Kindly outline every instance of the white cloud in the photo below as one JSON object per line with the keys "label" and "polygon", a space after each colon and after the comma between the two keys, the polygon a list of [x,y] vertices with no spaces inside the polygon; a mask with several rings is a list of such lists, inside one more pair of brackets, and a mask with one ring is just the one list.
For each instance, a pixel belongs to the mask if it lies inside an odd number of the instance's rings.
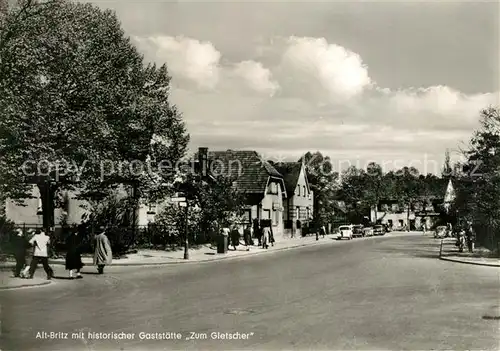
{"label": "white cloud", "polygon": [[161,64],[167,62],[169,70],[174,76],[174,80],[181,78],[193,82],[200,88],[206,88],[211,89],[215,88],[219,81],[220,75],[220,65],[221,53],[209,42],[202,42],[198,40],[184,37],[156,36],[157,37],[139,38],[135,38],[141,48],[142,47],[153,60]]}
{"label": "white cloud", "polygon": [[244,61],[237,64],[234,69],[234,73],[238,76],[244,79],[244,80],[250,87],[256,91],[261,92],[268,94],[272,96],[276,92],[279,87],[278,83],[272,80],[272,76],[271,71],[263,66],[262,63],[249,60],[248,61]]}
{"label": "white cloud", "polygon": [[[496,93],[467,95],[448,86],[436,86],[394,90],[378,85],[370,78],[368,69],[359,55],[345,48],[328,42],[323,38],[291,38],[284,40],[275,40],[272,47],[264,51],[261,62],[251,59],[229,63],[211,43],[188,38],[164,36],[138,39],[140,46],[146,53],[146,57],[159,62],[166,62],[177,86],[172,92],[172,98],[184,115],[191,135],[193,148],[203,145],[217,149],[240,148],[253,149],[267,153],[278,152],[298,158],[302,152],[321,150],[335,159],[348,160],[363,158],[404,163],[404,159],[418,163],[420,159],[441,160],[446,148],[455,148],[460,141],[467,141],[478,122],[480,109],[499,102]],[[195,88],[189,82],[196,84]]]}
{"label": "white cloud", "polygon": [[288,77],[288,82],[296,86],[300,84],[302,88],[300,93],[308,91],[318,94],[325,93],[331,99],[336,100],[350,98],[361,94],[371,83],[367,68],[363,63],[359,55],[338,45],[330,44],[323,38],[291,37],[288,41],[288,46],[283,54],[280,68],[282,75]]}

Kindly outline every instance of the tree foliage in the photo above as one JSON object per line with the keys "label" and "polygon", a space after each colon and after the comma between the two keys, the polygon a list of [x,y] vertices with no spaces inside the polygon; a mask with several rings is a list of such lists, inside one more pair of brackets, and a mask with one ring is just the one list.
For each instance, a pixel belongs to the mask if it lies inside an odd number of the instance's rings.
{"label": "tree foliage", "polygon": [[313,192],[313,221],[316,226],[330,222],[335,212],[335,208],[334,204],[336,191],[337,191],[338,173],[334,171],[333,166],[329,157],[324,155],[319,151],[314,153],[308,152],[298,161],[304,162],[307,176],[310,186]]}
{"label": "tree foliage", "polygon": [[491,248],[496,248],[496,244],[500,239],[500,107],[490,107],[481,111],[481,124],[471,140],[470,147],[466,152],[467,160],[464,165],[463,172],[459,178],[460,190],[456,205],[461,217],[471,219],[475,225],[480,243]]}
{"label": "tree foliage", "polygon": [[[175,107],[169,104],[169,78],[166,66],[145,65],[143,58],[125,34],[115,13],[92,5],[63,0],[46,2],[24,1],[4,12],[0,29],[0,108],[3,112],[0,118],[0,181],[4,195],[14,199],[22,199],[29,195],[30,185],[25,180],[26,173],[33,175],[29,180],[39,186],[45,210],[60,189],[73,189],[76,183],[83,196],[92,199],[104,198],[120,184],[132,184],[138,196],[151,191],[161,195],[161,184],[172,179],[174,172],[153,172],[143,167],[152,157],[174,164],[184,155],[188,140],[182,117]],[[133,168],[139,163],[143,169]],[[30,168],[23,169],[29,161]]]}

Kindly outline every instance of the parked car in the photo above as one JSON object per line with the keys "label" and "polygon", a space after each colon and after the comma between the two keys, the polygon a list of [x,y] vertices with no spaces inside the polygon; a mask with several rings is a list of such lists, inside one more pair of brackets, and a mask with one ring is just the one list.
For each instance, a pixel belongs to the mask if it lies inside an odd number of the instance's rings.
{"label": "parked car", "polygon": [[341,240],[345,238],[346,238],[349,240],[351,240],[353,236],[353,227],[350,225],[339,226],[339,234],[338,239]]}
{"label": "parked car", "polygon": [[363,230],[363,237],[369,237],[374,235],[374,231],[373,227],[365,227]]}
{"label": "parked car", "polygon": [[363,232],[364,226],[362,225],[354,225],[353,228],[353,237],[363,237],[364,235],[364,230]]}
{"label": "parked car", "polygon": [[447,236],[447,234],[448,230],[446,226],[437,226],[435,229],[434,234],[434,238],[443,238]]}
{"label": "parked car", "polygon": [[381,235],[385,235],[385,229],[383,225],[375,225],[373,228],[373,235],[377,236]]}

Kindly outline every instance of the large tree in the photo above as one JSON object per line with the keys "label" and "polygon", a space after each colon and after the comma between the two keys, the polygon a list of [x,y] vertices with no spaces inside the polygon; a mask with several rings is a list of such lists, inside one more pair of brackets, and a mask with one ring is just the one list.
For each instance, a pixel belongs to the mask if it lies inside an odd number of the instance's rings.
{"label": "large tree", "polygon": [[306,172],[310,187],[313,191],[313,221],[315,226],[331,223],[333,219],[335,211],[335,194],[338,189],[338,174],[334,169],[330,158],[321,154],[322,153],[318,151],[314,153],[308,152],[298,162],[304,162]]}
{"label": "large tree", "polygon": [[458,195],[456,205],[461,217],[472,219],[478,231],[478,241],[482,244],[494,249],[500,238],[500,187],[500,107],[490,107],[481,111],[481,125],[471,140],[470,148],[467,152],[467,161],[464,167],[464,173],[460,179]]}
{"label": "large tree", "polygon": [[[153,189],[173,176],[173,172],[163,172],[159,178],[144,169],[144,164],[153,154],[157,161],[168,160],[171,165],[184,155],[188,139],[180,114],[169,103],[169,78],[165,67],[145,66],[141,55],[126,36],[114,12],[91,5],[60,0],[50,2],[26,1],[5,11],[0,30],[0,109],[2,113],[0,120],[0,181],[4,195],[14,199],[22,199],[30,194],[31,182],[38,186],[43,201],[45,226],[51,225],[51,207],[58,190],[66,188],[71,189],[77,184],[83,195],[94,199],[102,197],[119,184],[132,184],[134,189]],[[133,169],[139,164],[142,169]]]}
{"label": "large tree", "polygon": [[413,167],[404,167],[396,172],[397,177],[396,180],[396,187],[398,195],[398,199],[402,205],[406,208],[407,220],[408,225],[407,230],[410,230],[410,219],[409,219],[412,208],[420,198],[422,191],[422,184],[419,180],[419,174],[418,170]]}

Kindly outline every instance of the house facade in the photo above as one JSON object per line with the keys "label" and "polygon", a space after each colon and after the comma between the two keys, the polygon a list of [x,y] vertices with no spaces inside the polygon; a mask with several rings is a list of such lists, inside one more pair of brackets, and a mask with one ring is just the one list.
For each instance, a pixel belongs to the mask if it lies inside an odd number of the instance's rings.
{"label": "house facade", "polygon": [[313,193],[309,185],[305,168],[303,162],[286,162],[275,165],[276,169],[283,175],[285,183],[286,191],[288,196],[283,199],[284,207],[283,217],[284,223],[284,235],[292,237],[296,235],[301,235],[303,227],[308,227],[312,220],[313,216],[313,206],[314,202]]}
{"label": "house facade", "polygon": [[[19,226],[25,226],[30,228],[43,226],[42,203],[38,187],[34,184],[31,193],[31,197],[24,200],[22,205],[18,204],[12,200],[8,199],[5,203],[5,217]],[[89,214],[88,207],[88,202],[77,199],[77,191],[64,191],[61,195],[64,200],[64,204],[63,208],[56,208],[54,211],[54,223],[55,227],[59,227],[63,223],[63,217],[68,225],[77,225],[81,223],[84,216]],[[141,200],[137,210],[137,225],[144,226],[154,221],[156,213],[161,210],[162,205],[152,204],[142,201]],[[127,191],[124,190],[118,191],[118,195],[127,196]]]}
{"label": "house facade", "polygon": [[246,195],[245,212],[240,224],[240,229],[247,225],[252,224],[255,219],[262,220],[271,220],[274,236],[280,236],[284,235],[284,221],[283,216],[284,208],[283,199],[287,199],[287,194],[283,177],[268,161],[262,159],[256,151],[239,151],[235,150],[217,151],[210,151],[206,148],[200,148],[198,153],[201,161],[207,159],[207,164],[208,172],[216,176],[223,176],[235,178],[234,186]]}
{"label": "house facade", "polygon": [[371,209],[371,221],[387,225],[395,230],[408,228],[411,230],[420,230],[425,223],[428,229],[437,224],[441,217],[440,208],[443,203],[443,199],[436,197],[429,197],[427,198],[422,198],[412,204],[409,209],[407,205],[401,205],[396,199],[386,199],[379,201],[379,205]]}

